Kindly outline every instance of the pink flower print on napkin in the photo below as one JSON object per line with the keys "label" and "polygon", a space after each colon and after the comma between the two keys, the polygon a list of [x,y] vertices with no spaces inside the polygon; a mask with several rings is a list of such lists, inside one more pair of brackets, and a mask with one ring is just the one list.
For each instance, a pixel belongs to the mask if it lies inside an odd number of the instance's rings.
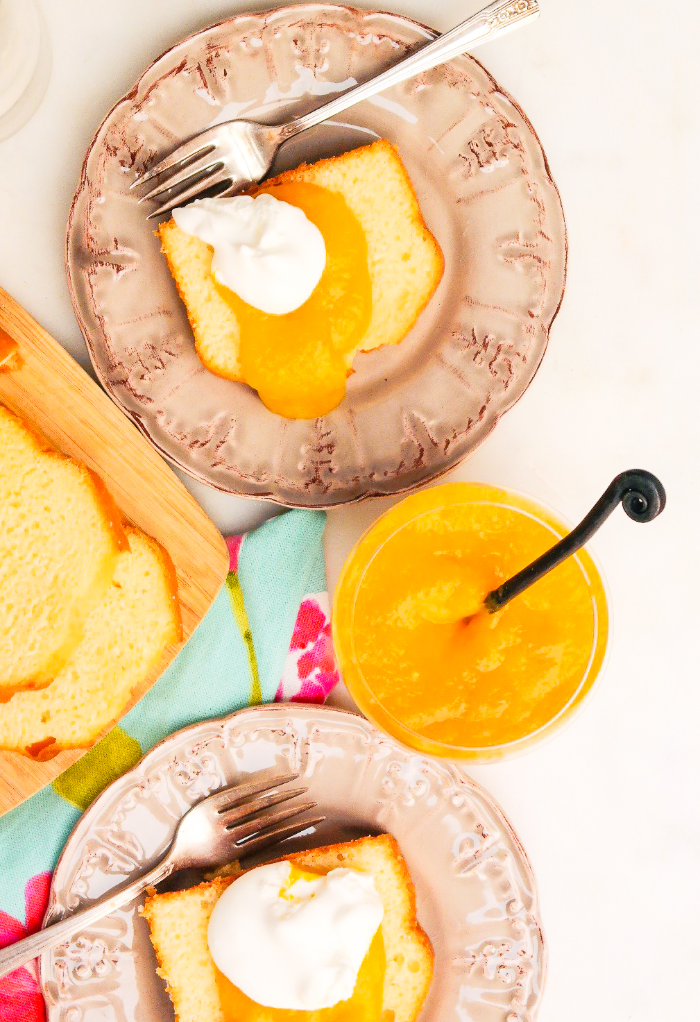
{"label": "pink flower print on napkin", "polygon": [[322,702],[340,678],[332,645],[328,594],[324,592],[307,596],[301,603],[279,686],[275,697],[276,701]]}
{"label": "pink flower print on napkin", "polygon": [[229,571],[237,572],[237,568],[240,551],[244,537],[243,535],[234,535],[225,537],[225,541],[229,552]]}
{"label": "pink flower print on napkin", "polygon": [[[36,963],[32,962],[19,968],[0,980],[0,1022],[45,1022],[45,1007],[38,980]],[[25,886],[25,924],[0,910],[0,949],[5,947],[37,931],[41,926],[48,902],[51,874],[47,872],[32,877]]]}

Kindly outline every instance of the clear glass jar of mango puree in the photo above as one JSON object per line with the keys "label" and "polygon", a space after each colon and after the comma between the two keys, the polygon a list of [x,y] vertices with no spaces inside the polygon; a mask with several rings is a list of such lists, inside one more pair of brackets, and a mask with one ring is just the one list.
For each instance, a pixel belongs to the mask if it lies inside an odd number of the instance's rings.
{"label": "clear glass jar of mango puree", "polygon": [[361,712],[395,738],[424,754],[483,761],[514,755],[554,732],[579,708],[599,674],[605,654],[610,626],[604,583],[589,553],[582,549],[493,615],[478,611],[485,595],[557,542],[570,528],[544,507],[529,498],[488,485],[456,482],[431,488],[409,496],[382,516],[359,540],[343,567],[336,590],[333,611],[333,637],[342,675]]}

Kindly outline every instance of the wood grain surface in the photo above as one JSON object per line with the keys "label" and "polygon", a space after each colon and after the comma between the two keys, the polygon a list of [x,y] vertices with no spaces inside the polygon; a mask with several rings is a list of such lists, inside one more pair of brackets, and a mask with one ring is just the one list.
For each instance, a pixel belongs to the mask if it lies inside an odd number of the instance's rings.
{"label": "wood grain surface", "polygon": [[[157,452],[91,378],[37,322],[0,288],[0,401],[20,415],[59,450],[80,460],[97,472],[128,519],[161,543],[170,555],[176,568],[185,642],[205,614],[225,579],[229,558],[222,536]],[[42,763],[18,754],[0,751],[0,814],[18,804],[75,762],[86,750],[68,750]],[[159,665],[135,692],[129,707],[152,686],[181,646],[168,646]]]}

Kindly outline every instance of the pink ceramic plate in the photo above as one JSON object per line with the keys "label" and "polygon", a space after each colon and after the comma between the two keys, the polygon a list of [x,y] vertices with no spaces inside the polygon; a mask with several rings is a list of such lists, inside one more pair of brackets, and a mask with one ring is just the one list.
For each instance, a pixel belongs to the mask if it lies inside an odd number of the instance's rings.
{"label": "pink ceramic plate", "polygon": [[191,475],[227,491],[298,506],[325,507],[412,488],[447,471],[475,448],[527,388],[545,352],[549,328],[561,301],[565,277],[566,235],[560,200],[536,134],[524,114],[475,60],[466,56],[393,89],[285,145],[273,172],[386,137],[397,145],[414,184],[424,215],[445,253],[446,269],[440,288],[408,337],[398,346],[359,356],[342,405],[316,421],[289,421],[268,412],[251,389],[213,376],[198,362],[188,322],[152,228],[129,185],[158,154],[217,120],[240,116],[279,122],[319,104],[325,96],[372,76],[434,33],[403,17],[321,4],[304,4],[267,13],[241,15],[191,36],[162,55],[108,115],[90,146],[69,219],[66,257],[72,299],[96,372],[112,396],[168,458]]}
{"label": "pink ceramic plate", "polygon": [[[391,831],[400,845],[416,887],[418,918],[435,948],[435,968],[431,989],[420,1020],[433,1022],[533,1022],[541,998],[545,969],[545,953],[532,871],[516,835],[493,800],[454,766],[424,758],[399,745],[357,715],[327,708],[281,704],[244,710],[225,720],[197,724],[166,739],[105,791],[79,821],[67,844],[54,875],[47,919],[82,905],[151,864],[165,849],[181,816],[195,801],[251,772],[297,770],[328,823],[285,846],[291,850],[383,831]],[[43,955],[41,977],[49,1022],[172,1022],[173,1015],[147,934],[147,927],[134,905],[87,929],[71,943]]]}

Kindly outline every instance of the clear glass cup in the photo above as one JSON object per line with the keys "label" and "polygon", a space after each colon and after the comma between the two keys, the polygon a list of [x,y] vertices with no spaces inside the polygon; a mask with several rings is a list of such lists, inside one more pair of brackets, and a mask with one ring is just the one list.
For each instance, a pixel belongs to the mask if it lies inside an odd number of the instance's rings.
{"label": "clear glass cup", "polygon": [[43,18],[34,0],[0,0],[0,141],[15,133],[27,122],[37,109],[46,91],[51,71],[51,58],[49,41]]}
{"label": "clear glass cup", "polygon": [[[356,651],[355,626],[355,609],[369,566],[376,555],[405,526],[418,522],[423,516],[451,508],[477,503],[533,519],[551,533],[552,545],[569,532],[571,528],[548,508],[526,496],[483,484],[455,483],[429,488],[406,498],[387,512],[360,538],[343,566],[335,592],[332,621],[333,639],[341,673],[351,695],[362,712],[377,725],[402,743],[422,753],[441,757],[484,762],[503,759],[522,752],[560,730],[582,706],[600,673],[608,646],[609,626],[608,600],[602,576],[589,552],[583,548],[571,559],[575,565],[582,598],[590,603],[592,625],[589,642],[583,650],[585,665],[569,700],[537,728],[514,739],[500,744],[469,745],[441,742],[414,730],[392,713],[373,690],[360,662],[362,658]],[[440,685],[440,662],[434,665],[436,686]]]}

